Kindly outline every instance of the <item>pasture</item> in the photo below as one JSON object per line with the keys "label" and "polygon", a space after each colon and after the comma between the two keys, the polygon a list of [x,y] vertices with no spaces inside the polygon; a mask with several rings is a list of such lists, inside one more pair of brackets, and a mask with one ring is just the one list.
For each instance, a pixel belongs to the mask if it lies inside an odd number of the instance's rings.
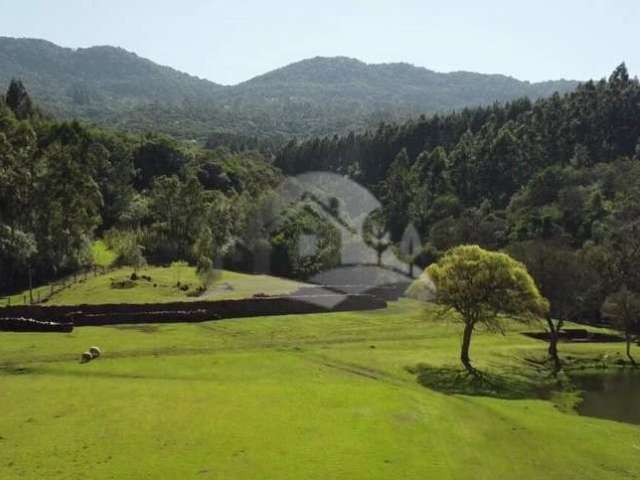
{"label": "pasture", "polygon": [[[381,311],[255,318],[190,324],[138,325],[78,328],[71,334],[32,334],[0,333],[0,478],[51,479],[93,478],[216,479],[514,479],[640,479],[640,427],[576,415],[571,409],[577,398],[564,376],[557,386],[539,362],[545,355],[545,343],[519,334],[523,327],[511,324],[506,336],[478,332],[473,341],[472,357],[477,367],[489,373],[496,386],[476,396],[462,380],[462,394],[452,394],[443,373],[456,371],[461,327],[432,308],[406,298]],[[562,353],[575,365],[612,365],[622,351],[622,344],[561,344]],[[91,345],[101,346],[103,357],[87,364],[78,363],[79,354]]]}

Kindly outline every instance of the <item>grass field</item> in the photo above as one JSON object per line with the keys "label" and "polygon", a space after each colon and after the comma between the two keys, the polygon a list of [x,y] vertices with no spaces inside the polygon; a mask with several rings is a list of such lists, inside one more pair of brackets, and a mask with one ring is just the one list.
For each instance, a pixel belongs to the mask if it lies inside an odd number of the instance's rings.
{"label": "grass field", "polygon": [[[54,294],[46,303],[52,305],[65,305],[111,303],[143,303],[247,298],[259,293],[274,295],[291,293],[301,287],[301,283],[286,279],[264,275],[251,275],[228,271],[221,271],[217,279],[202,296],[188,296],[201,284],[194,267],[174,265],[170,267],[152,266],[140,269],[137,273],[138,277],[131,288],[112,288],[112,283],[129,280],[133,271],[130,267],[124,267],[96,276],[91,272],[85,279],[81,278],[79,282]],[[29,292],[21,292],[11,298],[11,304],[23,304],[25,295]],[[42,295],[49,292],[49,286],[39,287]],[[188,290],[184,291],[177,286],[178,282],[183,286],[187,286]],[[33,295],[37,298],[38,288]],[[143,276],[151,278],[146,281]]]}
{"label": "grass field", "polygon": [[[436,312],[407,299],[380,311],[273,317],[189,324],[78,328],[71,334],[0,334],[0,479],[124,479],[400,479],[577,479],[640,479],[640,427],[579,416],[533,394],[536,386],[549,381],[545,373],[526,359],[543,357],[545,344],[523,336],[513,327],[505,337],[479,333],[471,350],[477,366],[505,380],[502,390],[487,396],[451,395],[421,385],[432,369],[455,364],[459,343],[459,325],[442,320]],[[575,360],[602,358],[605,353],[615,359],[623,346],[615,344],[562,345],[562,351]],[[77,356],[92,344],[104,350],[102,358],[81,366]]]}

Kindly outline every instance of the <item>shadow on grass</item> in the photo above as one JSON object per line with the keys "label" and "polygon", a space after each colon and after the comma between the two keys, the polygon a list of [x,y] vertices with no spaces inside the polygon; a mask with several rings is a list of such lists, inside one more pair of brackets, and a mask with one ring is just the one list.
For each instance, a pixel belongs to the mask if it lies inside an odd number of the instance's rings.
{"label": "shadow on grass", "polygon": [[524,365],[517,367],[501,367],[499,372],[493,371],[479,371],[477,376],[471,375],[461,367],[453,366],[436,367],[425,364],[419,364],[406,369],[411,373],[416,375],[418,383],[427,388],[446,394],[456,394],[478,396],[486,396],[504,399],[549,399],[554,391],[562,388],[558,380],[548,375],[545,368],[535,368]]}

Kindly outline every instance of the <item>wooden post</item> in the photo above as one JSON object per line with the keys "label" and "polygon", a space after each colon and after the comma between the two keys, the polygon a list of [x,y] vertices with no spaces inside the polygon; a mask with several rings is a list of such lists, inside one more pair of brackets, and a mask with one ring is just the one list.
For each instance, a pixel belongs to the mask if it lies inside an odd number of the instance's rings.
{"label": "wooden post", "polygon": [[30,303],[31,304],[33,304],[33,293],[32,274],[32,270],[30,265],[28,268],[29,293]]}

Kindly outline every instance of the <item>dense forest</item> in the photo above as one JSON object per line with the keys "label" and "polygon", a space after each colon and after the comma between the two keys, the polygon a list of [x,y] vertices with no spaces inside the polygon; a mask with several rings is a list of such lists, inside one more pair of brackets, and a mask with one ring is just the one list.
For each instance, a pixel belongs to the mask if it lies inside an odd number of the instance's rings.
{"label": "dense forest", "polygon": [[409,224],[416,226],[424,245],[418,260],[426,265],[457,244],[474,243],[490,249],[507,249],[527,264],[552,302],[555,316],[570,317],[599,314],[599,307],[608,295],[631,291],[640,292],[640,115],[640,85],[637,79],[631,79],[623,63],[606,80],[585,82],[574,92],[533,101],[526,98],[487,107],[468,109],[449,115],[437,115],[401,124],[382,124],[374,131],[288,143],[274,162],[287,175],[313,170],[330,171],[349,176],[372,191],[383,203],[381,214],[394,242],[398,242]]}
{"label": "dense forest", "polygon": [[502,75],[488,75],[466,72],[440,73],[402,63],[374,65],[343,57],[307,59],[270,72],[234,86],[224,86],[158,65],[123,49],[106,46],[77,49],[64,48],[43,40],[0,37],[0,84],[8,84],[13,77],[21,78],[40,107],[62,119],[79,119],[130,132],[159,132],[202,143],[211,137],[216,141],[220,136],[239,135],[279,143],[293,136],[300,138],[361,130],[374,126],[381,121],[399,121],[418,115],[508,100],[522,96],[537,98],[571,90],[578,84],[572,81],[524,82]]}

